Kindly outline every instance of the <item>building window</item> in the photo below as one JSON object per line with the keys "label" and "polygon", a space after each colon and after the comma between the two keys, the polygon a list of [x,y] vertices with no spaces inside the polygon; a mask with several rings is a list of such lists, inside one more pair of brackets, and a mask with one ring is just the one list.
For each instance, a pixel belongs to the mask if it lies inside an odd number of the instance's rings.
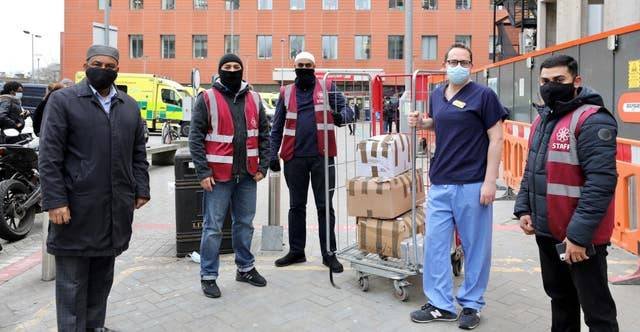
{"label": "building window", "polygon": [[405,36],[400,35],[396,35],[394,36],[388,36],[388,59],[403,59],[404,37]]}
{"label": "building window", "polygon": [[456,0],[456,9],[461,10],[466,10],[471,9],[471,0]]}
{"label": "building window", "polygon": [[404,0],[389,0],[389,9],[403,9],[404,7]]}
{"label": "building window", "polygon": [[193,3],[194,9],[197,10],[206,10],[208,7],[208,0],[194,0]]}
{"label": "building window", "polygon": [[270,35],[259,35],[258,34],[257,39],[258,59],[271,59],[272,57],[272,36]]}
{"label": "building window", "polygon": [[162,58],[167,59],[171,59],[175,58],[175,49],[176,51],[175,42],[175,35],[161,35],[161,52]]}
{"label": "building window", "polygon": [[322,49],[323,59],[334,60],[338,58],[338,36],[332,35],[330,36],[322,36]]}
{"label": "building window", "polygon": [[225,0],[225,9],[228,10],[238,10],[239,8],[239,0]]}
{"label": "building window", "polygon": [[437,0],[422,0],[422,8],[426,10],[436,10],[437,8]]}
{"label": "building window", "polygon": [[258,0],[258,10],[272,10],[272,0]]}
{"label": "building window", "polygon": [[[92,26],[93,44],[91,45],[106,45],[105,38],[105,26],[101,23],[93,22]],[[115,26],[110,25],[108,29],[109,31],[109,41],[108,45],[117,48],[118,28]]]}
{"label": "building window", "polygon": [[471,48],[471,35],[456,35],[455,38],[455,43],[458,43],[463,44],[469,48]]}
{"label": "building window", "polygon": [[370,60],[371,42],[371,36],[355,36],[355,60]]}
{"label": "building window", "polygon": [[207,43],[208,43],[208,39],[207,35],[193,35],[192,41],[193,47],[193,57],[197,59],[202,59],[207,58],[207,52],[208,48]]}
{"label": "building window", "polygon": [[295,58],[296,55],[301,52],[305,50],[305,37],[302,35],[290,35],[289,37],[290,53],[291,58]]}
{"label": "building window", "polygon": [[225,35],[224,38],[224,46],[225,54],[233,53],[234,54],[238,54],[239,46],[239,35],[232,35],[234,36],[229,35]]}
{"label": "building window", "polygon": [[355,9],[358,10],[370,10],[371,8],[371,1],[369,0],[355,0]]}
{"label": "building window", "polygon": [[129,47],[130,53],[129,51],[130,58],[141,58],[143,55],[143,35],[129,35]]}
{"label": "building window", "polygon": [[422,36],[422,59],[425,60],[436,60],[437,58],[437,36]]}
{"label": "building window", "polygon": [[304,10],[305,8],[305,0],[290,0],[290,10]]}
{"label": "building window", "polygon": [[133,10],[142,10],[143,8],[143,0],[130,0],[130,9]]}
{"label": "building window", "polygon": [[162,7],[161,5],[162,10],[175,10],[175,0],[162,0]]}
{"label": "building window", "polygon": [[323,0],[322,2],[322,6],[323,10],[338,10],[338,0]]}

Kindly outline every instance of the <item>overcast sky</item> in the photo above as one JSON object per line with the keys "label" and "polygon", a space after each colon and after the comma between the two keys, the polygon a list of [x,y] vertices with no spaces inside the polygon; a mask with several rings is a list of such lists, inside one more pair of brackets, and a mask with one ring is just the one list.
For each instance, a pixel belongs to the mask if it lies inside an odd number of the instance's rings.
{"label": "overcast sky", "polygon": [[[3,16],[0,20],[1,45],[0,58],[0,71],[11,72],[31,72],[31,37],[22,32],[26,30],[43,36],[41,38],[35,38],[34,51],[36,58],[40,57],[40,68],[52,63],[58,63],[60,55],[60,33],[64,28],[64,0],[0,0],[0,12]],[[33,66],[37,68],[37,59]]]}

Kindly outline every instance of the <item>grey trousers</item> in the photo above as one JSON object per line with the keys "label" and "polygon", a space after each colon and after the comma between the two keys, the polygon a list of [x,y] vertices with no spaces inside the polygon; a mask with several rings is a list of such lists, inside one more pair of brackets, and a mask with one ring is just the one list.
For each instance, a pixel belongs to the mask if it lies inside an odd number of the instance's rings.
{"label": "grey trousers", "polygon": [[104,327],[107,301],[113,281],[115,256],[99,257],[56,256],[56,303],[57,323],[59,331],[84,331],[88,328],[99,328]]}

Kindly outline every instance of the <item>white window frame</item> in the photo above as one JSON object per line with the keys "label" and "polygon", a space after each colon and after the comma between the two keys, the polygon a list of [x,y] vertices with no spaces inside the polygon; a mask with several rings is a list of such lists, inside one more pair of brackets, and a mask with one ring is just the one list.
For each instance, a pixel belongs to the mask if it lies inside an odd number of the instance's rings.
{"label": "white window frame", "polygon": [[[141,34],[130,34],[129,37],[129,57],[133,59],[138,59],[144,57],[144,36]],[[140,50],[141,54],[138,56],[134,56],[134,49],[133,44],[134,40],[139,41],[141,45],[137,48]],[[136,37],[140,37],[139,39]]]}
{"label": "white window frame", "polygon": [[[354,37],[354,56],[355,60],[370,60],[371,58],[371,35],[357,35],[355,36]],[[368,43],[368,49],[366,48],[360,47],[364,45],[364,39],[366,36]],[[364,57],[359,57],[360,53],[364,55]]]}
{"label": "white window frame", "polygon": [[301,38],[302,42],[302,48],[298,51],[300,52],[305,51],[306,45],[306,40],[305,35],[289,35],[289,52],[290,58],[294,59],[297,54],[293,54],[293,44],[292,39],[295,38]]}
{"label": "white window frame", "polygon": [[355,9],[358,10],[371,10],[371,0],[355,0]]}
{"label": "white window frame", "polygon": [[[290,7],[289,5],[290,10],[305,10],[306,6],[305,0],[290,0]],[[301,3],[301,7],[300,5]]]}
{"label": "white window frame", "polygon": [[130,0],[129,7],[130,10],[140,10],[144,9],[144,0]]}
{"label": "white window frame", "polygon": [[175,10],[176,8],[176,0],[162,0],[161,3],[161,9],[164,10]]}
{"label": "white window frame", "polygon": [[[175,35],[161,35],[161,58],[164,59],[175,59],[176,57],[176,40]],[[165,57],[165,37],[174,37],[172,38],[173,44],[173,53],[169,48],[168,52],[168,56]],[[171,42],[171,38],[169,38],[167,42]],[[173,57],[170,56],[173,55]]]}
{"label": "white window frame", "polygon": [[[422,60],[431,61],[437,60],[438,52],[438,36],[436,35],[422,35],[421,40],[421,54],[422,52],[421,58]],[[428,52],[425,52],[425,41],[429,42],[428,48]],[[431,41],[435,41],[435,45],[431,45],[434,43]],[[434,46],[434,49],[432,50],[431,46]]]}
{"label": "white window frame", "polygon": [[196,10],[207,10],[208,8],[208,0],[193,0],[193,9]]}
{"label": "white window frame", "polygon": [[[257,58],[261,60],[265,60],[272,59],[273,55],[273,36],[271,35],[258,35],[257,38]],[[266,47],[267,47],[267,43],[266,43],[268,40],[268,56],[261,56],[261,40],[263,41],[262,45]]]}
{"label": "white window frame", "polygon": [[[204,34],[205,35],[202,34],[198,35],[192,35],[192,57],[195,59],[206,59],[208,56],[208,35]],[[199,48],[201,52],[205,52],[203,57],[200,53],[200,56],[197,56],[196,51],[197,51],[196,44],[198,43],[202,44],[203,47]],[[200,37],[204,37],[204,41],[202,38]]]}
{"label": "white window frame", "polygon": [[338,10],[339,7],[338,0],[322,0],[322,9],[328,11],[333,11]]}
{"label": "white window frame", "polygon": [[273,0],[257,0],[257,6],[258,10],[272,10],[273,8]]}
{"label": "white window frame", "polygon": [[[388,51],[387,58],[390,60],[402,60],[405,58],[404,49],[404,35],[388,35]],[[400,55],[399,59],[398,57],[391,57],[392,54],[391,49],[391,45],[392,37],[401,37],[400,40],[401,44],[399,48]]]}
{"label": "white window frame", "polygon": [[[323,35],[322,38],[322,56],[324,60],[337,60],[338,58],[338,35]],[[329,57],[325,57],[325,43],[330,43],[326,46],[329,46],[330,50],[329,51]],[[335,48],[335,50],[331,49]]]}

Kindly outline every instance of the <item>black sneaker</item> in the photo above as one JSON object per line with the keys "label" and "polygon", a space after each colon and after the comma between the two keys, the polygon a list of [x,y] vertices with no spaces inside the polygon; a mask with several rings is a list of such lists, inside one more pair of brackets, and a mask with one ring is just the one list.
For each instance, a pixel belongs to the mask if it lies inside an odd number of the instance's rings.
{"label": "black sneaker", "polygon": [[265,278],[261,276],[255,268],[253,268],[253,269],[247,272],[241,272],[237,271],[236,277],[236,281],[245,282],[246,282],[254,286],[261,287],[267,286],[267,282]]}
{"label": "black sneaker", "polygon": [[331,269],[333,273],[340,273],[344,271],[343,265],[339,262],[335,256],[336,255],[329,255],[323,257],[323,264]]}
{"label": "black sneaker", "polygon": [[295,253],[290,251],[283,257],[275,261],[275,266],[280,267],[288,266],[294,264],[306,262],[306,257],[304,253]]}
{"label": "black sneaker", "polygon": [[475,328],[479,325],[480,321],[480,316],[478,311],[474,309],[470,308],[464,308],[460,314],[459,321],[459,329],[471,330]]}
{"label": "black sneaker", "polygon": [[414,311],[410,315],[412,321],[418,323],[425,323],[437,321],[456,321],[458,318],[456,314],[436,307],[432,305],[427,303],[418,310]]}
{"label": "black sneaker", "polygon": [[221,294],[220,290],[216,283],[216,280],[201,280],[201,287],[205,295],[206,296],[212,298],[218,298],[222,295]]}

